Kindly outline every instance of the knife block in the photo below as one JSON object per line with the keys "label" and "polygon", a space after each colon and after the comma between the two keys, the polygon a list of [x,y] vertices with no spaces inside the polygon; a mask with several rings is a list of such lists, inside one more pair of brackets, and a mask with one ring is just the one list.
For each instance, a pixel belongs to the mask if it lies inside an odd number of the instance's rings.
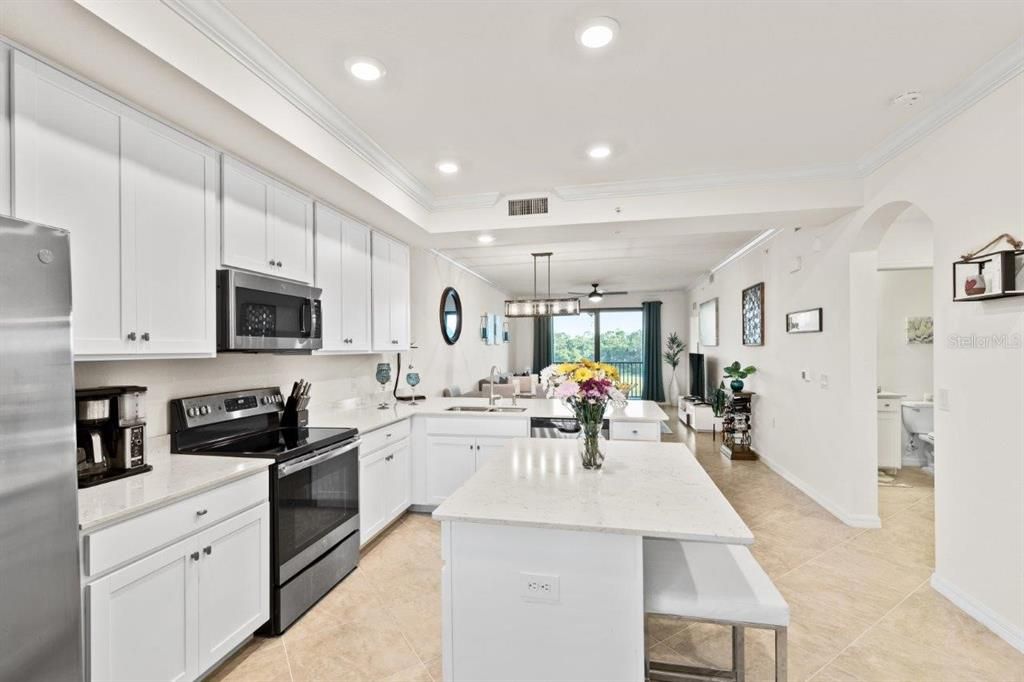
{"label": "knife block", "polygon": [[281,417],[281,425],[285,427],[292,428],[308,426],[309,419],[307,407],[309,402],[309,397],[297,399],[293,397],[289,397],[285,406],[284,411]]}

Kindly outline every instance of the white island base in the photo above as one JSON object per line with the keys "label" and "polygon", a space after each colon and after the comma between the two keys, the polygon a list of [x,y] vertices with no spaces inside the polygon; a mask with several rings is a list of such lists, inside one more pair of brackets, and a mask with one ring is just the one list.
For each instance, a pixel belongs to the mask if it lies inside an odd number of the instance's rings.
{"label": "white island base", "polygon": [[504,456],[496,455],[433,513],[442,524],[442,599],[444,679],[449,682],[589,680],[627,681],[644,679],[643,537],[655,537],[749,545],[754,537],[693,457],[682,444],[609,442],[603,471],[583,471],[574,441],[516,439]]}

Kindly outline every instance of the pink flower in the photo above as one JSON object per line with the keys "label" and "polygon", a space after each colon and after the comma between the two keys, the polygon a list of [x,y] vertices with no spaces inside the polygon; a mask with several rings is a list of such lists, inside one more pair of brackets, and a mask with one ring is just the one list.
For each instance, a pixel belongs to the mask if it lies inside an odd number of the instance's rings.
{"label": "pink flower", "polygon": [[569,380],[559,385],[554,392],[554,397],[562,399],[565,399],[576,396],[580,389],[580,386],[575,381]]}

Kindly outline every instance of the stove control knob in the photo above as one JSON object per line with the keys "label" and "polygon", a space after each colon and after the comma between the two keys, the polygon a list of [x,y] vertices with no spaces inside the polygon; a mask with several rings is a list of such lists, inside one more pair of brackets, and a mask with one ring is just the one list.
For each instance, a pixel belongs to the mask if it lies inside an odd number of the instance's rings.
{"label": "stove control knob", "polygon": [[194,417],[197,416],[197,411],[195,407],[189,407],[187,411],[187,415],[190,417]]}
{"label": "stove control knob", "polygon": [[202,415],[206,415],[210,413],[210,407],[205,405],[200,407],[200,414]]}
{"label": "stove control knob", "polygon": [[261,400],[262,404],[267,405],[269,400],[267,396],[263,396]]}

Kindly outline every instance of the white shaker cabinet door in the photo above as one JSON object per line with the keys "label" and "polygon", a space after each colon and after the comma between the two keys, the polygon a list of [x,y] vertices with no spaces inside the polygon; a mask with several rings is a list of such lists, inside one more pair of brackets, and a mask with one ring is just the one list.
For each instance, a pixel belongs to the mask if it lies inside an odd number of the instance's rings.
{"label": "white shaker cabinet door", "polygon": [[123,107],[112,99],[22,53],[12,52],[11,112],[13,197],[12,210],[16,217],[70,230],[73,297],[73,348],[77,356],[132,354],[138,342],[128,338],[135,330],[136,300],[130,257],[124,252],[120,214],[120,123]]}
{"label": "white shaker cabinet door", "polygon": [[197,535],[195,548],[201,554],[197,563],[198,639],[199,672],[203,672],[230,652],[269,619],[269,570],[270,560],[269,505],[262,504]]}
{"label": "white shaker cabinet door", "polygon": [[197,608],[193,565],[197,560],[193,554],[194,540],[190,538],[151,555],[90,584],[87,589],[89,631],[87,639],[89,670],[88,678],[97,682],[135,682],[139,680],[193,680],[198,675],[196,643],[194,636]]}
{"label": "white shaker cabinet door", "polygon": [[409,247],[404,244],[393,242],[390,247],[390,269],[391,275],[390,298],[390,326],[394,350],[408,350],[410,346],[410,254]]}
{"label": "white shaker cabinet door", "polygon": [[277,274],[276,260],[272,258],[272,213],[273,191],[268,178],[254,169],[227,156],[222,156],[222,261],[224,265],[273,275]]}
{"label": "white shaker cabinet door", "polygon": [[359,223],[346,218],[343,222],[341,242],[341,286],[342,332],[346,342],[346,350],[367,352],[371,349],[371,249],[369,228]]}
{"label": "white shaker cabinet door", "polygon": [[401,443],[394,446],[389,450],[388,471],[388,507],[387,516],[388,522],[396,518],[406,510],[411,505],[411,450],[408,438]]}
{"label": "white shaker cabinet door", "polygon": [[427,488],[428,504],[439,504],[464,483],[476,470],[476,439],[471,437],[433,437],[427,437]]}
{"label": "white shaker cabinet door", "polygon": [[478,437],[476,440],[476,453],[475,470],[479,470],[490,458],[504,453],[512,439],[507,438],[489,437]]}
{"label": "white shaker cabinet door", "polygon": [[360,527],[360,544],[364,544],[380,531],[387,524],[387,497],[388,475],[388,450],[385,448],[361,458],[359,464],[359,505]]}
{"label": "white shaker cabinet door", "polygon": [[391,264],[391,246],[393,242],[379,233],[374,232],[371,239],[372,249],[371,269],[372,273],[372,346],[374,351],[390,351],[396,346],[391,328],[391,291],[392,287]]}
{"label": "white shaker cabinet door", "polygon": [[218,220],[216,155],[213,150],[156,122],[141,123],[126,118],[123,122],[124,187],[122,216],[125,232],[133,237],[138,303],[138,350],[140,354],[163,355],[179,354],[212,355],[216,352],[216,284]]}
{"label": "white shaker cabinet door", "polygon": [[344,275],[342,262],[343,236],[342,216],[337,212],[317,202],[315,209],[315,286],[321,289],[322,345],[322,352],[334,352],[348,350],[347,337],[343,331],[343,279]]}
{"label": "white shaker cabinet door", "polygon": [[308,197],[283,186],[275,184],[273,188],[271,255],[275,260],[276,275],[281,277],[312,284],[314,277],[314,260],[313,201]]}

